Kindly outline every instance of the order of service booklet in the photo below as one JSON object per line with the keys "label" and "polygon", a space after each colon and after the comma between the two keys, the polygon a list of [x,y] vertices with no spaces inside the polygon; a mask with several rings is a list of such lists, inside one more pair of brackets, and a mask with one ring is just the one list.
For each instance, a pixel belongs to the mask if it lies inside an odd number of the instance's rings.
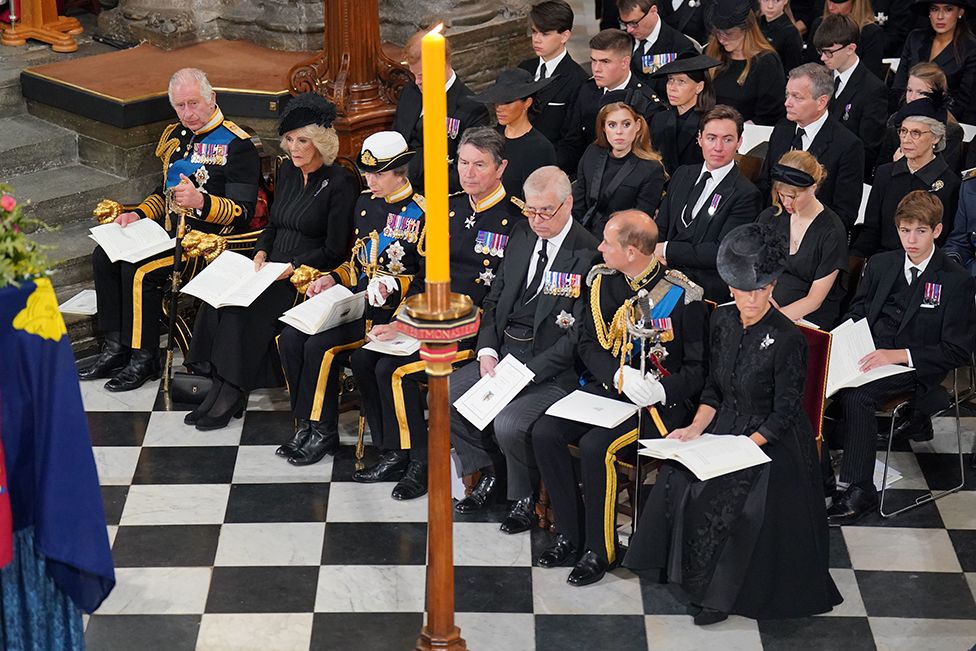
{"label": "order of service booklet", "polygon": [[354,294],[343,285],[334,285],[328,289],[302,302],[288,310],[280,317],[281,321],[296,328],[305,334],[314,335],[339,325],[361,318],[365,309],[365,291]]}
{"label": "order of service booklet", "polygon": [[691,441],[683,441],[675,439],[643,439],[639,441],[641,448],[639,454],[656,458],[673,460],[681,463],[701,480],[705,480],[772,461],[760,447],[747,436],[719,435],[707,433]]}
{"label": "order of service booklet", "polygon": [[136,263],[156,254],[175,249],[175,238],[171,238],[164,228],[152,219],[140,219],[124,227],[113,222],[89,228],[90,236],[102,249],[112,262],[124,261],[132,263]]}
{"label": "order of service booklet", "polygon": [[254,260],[235,252],[225,250],[182,288],[181,292],[199,298],[216,308],[232,306],[247,307],[273,283],[289,265],[285,263],[267,263],[260,271],[254,272]]}

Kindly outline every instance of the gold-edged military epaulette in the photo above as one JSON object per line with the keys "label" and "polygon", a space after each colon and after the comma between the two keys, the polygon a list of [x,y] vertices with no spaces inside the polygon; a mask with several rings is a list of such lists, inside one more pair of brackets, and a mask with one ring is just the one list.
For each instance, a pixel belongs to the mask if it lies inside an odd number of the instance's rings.
{"label": "gold-edged military epaulette", "polygon": [[426,202],[425,198],[422,194],[418,193],[414,193],[412,198],[415,203],[426,213]]}
{"label": "gold-edged military epaulette", "polygon": [[595,278],[600,275],[612,275],[620,272],[611,268],[605,264],[600,263],[591,268],[586,277],[586,286],[591,287]]}
{"label": "gold-edged military epaulette", "polygon": [[684,303],[688,304],[694,301],[698,301],[703,300],[704,292],[703,288],[692,281],[683,273],[674,269],[668,269],[665,274],[667,281],[676,286],[681,287],[684,291]]}
{"label": "gold-edged military epaulette", "polygon": [[226,128],[232,133],[238,137],[242,139],[250,139],[251,135],[249,134],[235,123],[229,120],[224,120],[222,124]]}
{"label": "gold-edged military epaulette", "polygon": [[453,197],[466,194],[463,190],[461,190],[451,193],[449,193],[449,197]]}
{"label": "gold-edged military epaulette", "polygon": [[525,202],[519,198],[513,195],[509,195],[510,200],[520,211],[524,209]]}
{"label": "gold-edged military epaulette", "polygon": [[962,171],[962,176],[960,180],[965,181],[976,178],[976,167]]}

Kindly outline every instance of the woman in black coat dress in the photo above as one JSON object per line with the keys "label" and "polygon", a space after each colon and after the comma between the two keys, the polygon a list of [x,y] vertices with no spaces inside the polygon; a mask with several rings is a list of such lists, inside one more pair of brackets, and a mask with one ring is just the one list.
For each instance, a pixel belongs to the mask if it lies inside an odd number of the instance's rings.
{"label": "woman in black coat dress", "polygon": [[666,175],[660,156],[650,145],[647,124],[643,116],[623,102],[613,102],[603,107],[598,114],[596,124],[596,141],[585,150],[578,167],[577,178],[573,185],[573,217],[589,230],[598,240],[602,240],[604,228],[612,213],[619,210],[636,209],[654,217],[663,195]]}
{"label": "woman in black coat dress", "polygon": [[804,51],[804,45],[803,40],[788,10],[790,4],[789,0],[760,0],[758,22],[760,29],[770,44],[776,51],[780,57],[785,72],[803,63]]}
{"label": "woman in black coat dress", "polygon": [[351,240],[352,211],[358,194],[358,181],[352,173],[333,163],[338,150],[338,137],[332,126],[336,107],[316,94],[306,93],[292,100],[279,125],[283,149],[291,156],[279,168],[269,223],[255,244],[254,265],[256,271],[269,262],[288,263],[288,268],[248,307],[225,307],[217,309],[204,303],[198,312],[187,358],[187,366],[209,371],[214,382],[203,403],[185,417],[185,422],[201,430],[219,429],[227,425],[232,416],[241,414],[249,391],[258,388],[281,385],[283,380],[274,339],[279,329],[278,317],[300,298],[288,278],[298,267],[331,268],[340,264],[347,255]]}
{"label": "woman in black coat dress", "polygon": [[807,341],[789,319],[771,306],[770,298],[785,255],[785,244],[770,226],[747,224],[732,230],[719,246],[718,271],[731,288],[736,304],[717,307],[711,319],[709,375],[692,425],[672,431],[667,438],[690,442],[706,432],[748,437],[771,458],[770,462],[701,481],[678,462],[663,463],[623,565],[652,580],[665,580],[678,590],[698,626],[723,621],[731,613],[759,619],[801,617],[828,611],[843,601],[828,571],[828,532],[815,437],[802,405],[806,370]]}
{"label": "woman in black coat dress", "polygon": [[660,153],[666,172],[671,175],[678,167],[688,164],[700,165],[704,160],[697,139],[701,126],[701,117],[715,106],[715,99],[708,70],[719,65],[719,61],[708,56],[684,53],[674,61],[662,67],[652,74],[652,78],[667,77],[667,98],[670,106],[667,110],[655,112],[651,118],[650,125],[651,141],[655,149]]}
{"label": "woman in black coat dress", "polygon": [[954,114],[961,123],[976,124],[976,39],[970,30],[964,17],[966,9],[973,10],[973,4],[968,0],[941,0],[937,3],[926,0],[914,0],[913,9],[929,17],[929,26],[909,32],[900,57],[900,63],[889,96],[889,112],[895,112],[905,92],[909,72],[917,63],[930,61],[939,65],[946,75]]}

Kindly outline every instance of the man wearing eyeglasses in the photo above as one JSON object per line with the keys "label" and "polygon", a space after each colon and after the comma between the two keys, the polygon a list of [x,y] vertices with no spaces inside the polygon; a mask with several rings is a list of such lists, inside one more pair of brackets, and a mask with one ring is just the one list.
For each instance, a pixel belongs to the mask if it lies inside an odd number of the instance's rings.
{"label": "man wearing eyeglasses", "polygon": [[829,114],[860,139],[865,147],[865,180],[872,177],[879,149],[884,136],[887,117],[887,86],[871,72],[856,54],[861,30],[849,15],[833,14],[823,19],[814,37],[813,42],[824,65],[833,73],[834,91],[830,98]]}
{"label": "man wearing eyeglasses", "polygon": [[864,166],[864,146],[858,137],[840,125],[839,121],[829,114],[828,107],[835,88],[832,73],[819,64],[806,63],[789,71],[785,99],[786,117],[777,123],[770,137],[768,151],[757,183],[766,206],[771,205],[771,167],[789,150],[804,150],[815,156],[827,171],[827,177],[816,193],[818,199],[837,213],[849,234],[857,218],[863,192]]}
{"label": "man wearing eyeglasses", "polygon": [[507,469],[507,498],[514,501],[500,529],[511,534],[528,531],[535,524],[534,503],[538,476],[530,443],[530,428],[549,406],[573,390],[579,378],[574,366],[578,330],[574,325],[582,318],[585,289],[583,282],[595,259],[598,241],[571,216],[573,201],[568,176],[552,165],[535,170],[524,183],[526,220],[512,230],[498,274],[483,305],[484,309],[476,344],[477,360],[463,367],[451,376],[451,400],[452,404],[485,375],[490,375],[503,357],[513,355],[534,373],[533,381],[495,417],[492,426],[480,431],[452,407],[451,438],[460,461],[462,474],[482,473],[478,483],[470,495],[456,505],[460,513],[478,511],[499,495],[503,469]]}
{"label": "man wearing eyeglasses", "polygon": [[664,22],[659,15],[659,3],[671,0],[617,0],[621,28],[630,34],[635,42],[630,66],[632,73],[641,79],[660,97],[666,96],[666,78],[651,79],[652,74],[684,52],[697,53],[697,49],[688,38]]}

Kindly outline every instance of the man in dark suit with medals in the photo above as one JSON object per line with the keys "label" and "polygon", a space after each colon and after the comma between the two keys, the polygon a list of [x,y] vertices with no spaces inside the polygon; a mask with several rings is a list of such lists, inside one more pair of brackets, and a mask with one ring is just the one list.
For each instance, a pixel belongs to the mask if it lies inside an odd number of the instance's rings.
{"label": "man in dark suit with medals", "polygon": [[661,241],[656,248],[657,258],[670,268],[680,271],[703,289],[705,298],[720,303],[729,300],[728,288],[718,275],[716,261],[718,246],[725,234],[737,226],[754,221],[760,210],[761,198],[757,188],[741,174],[735,163],[735,154],[741,141],[743,125],[742,116],[734,108],[719,105],[704,115],[699,140],[705,161],[703,165],[688,165],[680,167],[672,177],[668,194],[661,206],[656,220]]}
{"label": "man in dark suit with medals", "polygon": [[865,154],[865,179],[872,176],[881,143],[884,137],[887,118],[887,87],[861,61],[856,53],[860,32],[859,27],[850,16],[836,14],[825,17],[813,38],[813,42],[823,63],[833,74],[835,88],[829,103],[830,116],[844,126],[860,139],[864,146]]}
{"label": "man in dark suit with medals", "polygon": [[[574,61],[565,46],[571,37],[574,18],[573,9],[563,0],[547,0],[533,6],[529,14],[532,48],[537,56],[520,63],[518,67],[532,73],[535,81],[551,77],[552,82],[534,95],[532,125],[546,136],[554,146],[558,144],[567,116],[576,100],[580,88],[587,79],[587,74],[578,63]],[[511,188],[512,191],[519,192],[521,188]]]}
{"label": "man in dark suit with medals", "polygon": [[493,374],[498,361],[511,354],[535,373],[532,381],[495,418],[491,426],[480,431],[452,407],[451,422],[452,441],[459,458],[463,475],[481,471],[481,478],[471,494],[456,505],[457,511],[465,513],[482,509],[498,489],[503,462],[507,469],[508,499],[515,500],[500,530],[512,534],[529,530],[535,522],[534,507],[537,478],[529,433],[532,425],[552,403],[571,392],[579,379],[574,364],[577,341],[575,324],[582,316],[581,285],[596,256],[597,241],[572,216],[572,196],[569,178],[553,165],[535,171],[524,184],[526,221],[512,230],[504,261],[486,299],[475,351],[478,360],[461,368],[451,378],[452,404],[485,375]]}
{"label": "man in dark suit with medals", "polygon": [[616,0],[622,27],[631,35],[635,42],[631,60],[631,71],[649,86],[660,97],[666,96],[666,79],[651,77],[657,70],[676,59],[680,54],[687,53],[698,54],[698,50],[686,36],[663,21],[659,13],[659,7],[671,0]]}
{"label": "man in dark suit with medals", "polygon": [[[123,227],[143,218],[155,219],[174,236],[179,220],[167,212],[166,192],[171,192],[173,201],[181,208],[191,209],[186,221],[187,229],[226,235],[247,230],[257,199],[261,161],[248,133],[224,117],[216,102],[216,95],[203,71],[186,67],[174,73],[169,86],[169,100],[181,122],[166,127],[155,151],[166,170],[161,185],[133,210],[119,214],[114,221]],[[115,392],[132,390],[160,376],[159,343],[163,285],[170,275],[175,261],[172,251],[156,255],[137,263],[112,262],[100,247],[96,247],[92,256],[97,297],[99,328],[105,340],[102,352],[93,364],[79,374],[82,380],[110,378],[104,388]]]}
{"label": "man in dark suit with medals", "polygon": [[581,86],[572,110],[563,126],[556,153],[559,167],[571,176],[575,175],[579,161],[584,151],[595,139],[594,127],[599,110],[607,104],[619,101],[625,102],[643,116],[649,124],[654,113],[665,108],[647,85],[631,72],[630,65],[633,40],[627,33],[616,29],[607,29],[600,32],[589,41],[593,77]]}
{"label": "man in dark suit with medals", "polygon": [[[510,230],[523,220],[521,200],[509,193],[500,181],[507,162],[503,158],[504,138],[491,127],[475,127],[464,132],[458,150],[459,177],[464,191],[451,196],[449,203],[450,256],[452,291],[470,296],[476,307],[482,304],[505,256]],[[419,383],[426,378],[425,364],[417,353],[401,357],[361,348],[352,355],[351,364],[364,404],[373,444],[382,450],[378,463],[353,474],[354,481],[368,483],[398,479],[391,496],[399,500],[415,499],[427,493],[427,426],[424,416],[425,400]],[[380,341],[392,339],[397,331],[393,324],[375,326],[368,335]],[[455,362],[474,358],[474,340],[461,341]],[[421,270],[408,289],[407,296],[424,291],[425,266],[421,263]]]}
{"label": "man in dark suit with medals", "polygon": [[771,205],[771,168],[787,151],[802,150],[814,155],[827,171],[827,178],[816,193],[819,200],[838,214],[850,234],[857,218],[863,192],[864,166],[864,145],[858,137],[842,126],[827,110],[834,91],[834,82],[830,72],[820,64],[806,63],[790,71],[787,83],[785,104],[787,116],[776,125],[770,137],[768,150],[757,185],[763,194],[764,205]]}
{"label": "man in dark suit with medals", "polygon": [[847,485],[827,512],[830,525],[851,525],[876,506],[878,500],[873,478],[877,443],[875,411],[878,405],[900,393],[913,392],[912,415],[895,429],[895,437],[923,441],[933,438],[931,415],[949,406],[949,397],[941,384],[950,370],[968,364],[974,348],[973,334],[976,323],[973,277],[934,245],[941,232],[942,202],[928,191],[912,191],[900,201],[895,217],[903,250],[881,252],[869,259],[847,317],[854,320],[867,319],[877,350],[858,361],[862,372],[894,363],[912,368],[915,372],[892,375],[855,388],[843,389],[835,397],[844,412],[840,425],[844,448],[838,485]]}
{"label": "man in dark suit with medals", "polygon": [[[575,565],[567,581],[578,587],[599,581],[617,561],[616,510],[617,497],[614,455],[643,435],[657,438],[689,423],[706,375],[707,316],[700,289],[679,272],[665,269],[656,258],[657,228],[650,216],[638,211],[616,212],[607,224],[600,249],[607,264],[595,266],[587,276],[588,296],[580,335],[579,354],[591,380],[582,390],[616,400],[627,399],[645,410],[641,415],[639,433],[637,415],[614,428],[602,428],[553,416],[543,416],[533,427],[532,442],[538,466],[555,512],[556,540],[538,559],[543,568]],[[640,341],[632,338],[627,325],[642,322],[642,327],[660,332],[660,341],[643,347]],[[566,446],[578,442],[584,496],[580,496],[571,454]],[[636,314],[635,301],[647,296],[653,309],[649,315]],[[641,354],[645,354],[645,374],[641,373]]]}
{"label": "man in dark suit with medals", "polygon": [[[423,188],[423,154],[422,87],[423,83],[421,53],[421,42],[424,32],[419,32],[408,38],[404,51],[410,71],[416,80],[404,87],[397,103],[392,129],[402,134],[411,150],[416,151],[418,155],[410,162],[409,179],[416,188]],[[470,127],[489,124],[489,117],[486,107],[468,99],[473,93],[456,74],[451,65],[451,51],[449,40],[446,44],[446,76],[448,153],[451,191],[457,191],[460,187],[457,180],[456,159],[459,139],[464,130]]]}

